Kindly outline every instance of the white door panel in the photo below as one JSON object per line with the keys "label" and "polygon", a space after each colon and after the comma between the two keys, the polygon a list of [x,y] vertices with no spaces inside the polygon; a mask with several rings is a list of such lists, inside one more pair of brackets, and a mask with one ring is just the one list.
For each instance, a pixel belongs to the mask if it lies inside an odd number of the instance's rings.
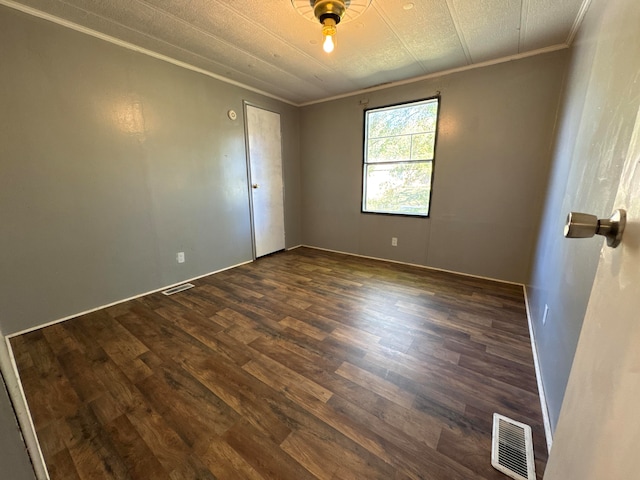
{"label": "white door panel", "polygon": [[247,127],[247,136],[249,148],[249,156],[255,254],[259,257],[285,248],[284,209],[282,167],[282,152],[280,118],[279,114],[249,105],[246,105]]}
{"label": "white door panel", "polygon": [[640,413],[638,409],[640,394],[640,114],[639,110],[618,190],[614,207],[627,210],[627,226],[620,245],[616,249],[608,248],[603,240],[603,247],[558,423],[550,458],[544,480],[623,480],[640,477],[637,460],[640,449]]}

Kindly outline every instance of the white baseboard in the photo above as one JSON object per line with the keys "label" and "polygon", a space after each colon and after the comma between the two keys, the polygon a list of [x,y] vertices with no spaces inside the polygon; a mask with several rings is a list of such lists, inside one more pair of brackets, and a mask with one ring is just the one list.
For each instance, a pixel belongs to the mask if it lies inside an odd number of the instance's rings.
{"label": "white baseboard", "polygon": [[485,280],[523,287],[525,286],[521,283],[515,282],[483,276],[450,270],[413,263],[404,262],[390,259],[357,254],[349,252],[335,250],[302,244],[288,250],[292,250],[296,248],[303,247],[324,251],[358,257],[382,261],[392,263],[406,265],[419,268],[435,271],[454,274],[477,279]]}
{"label": "white baseboard", "polygon": [[24,334],[59,323],[106,308],[139,298],[144,296],[163,291],[170,288],[218,273],[243,265],[253,262],[253,260],[243,262],[227,267],[188,279],[150,291],[146,292],[127,298],[104,305],[93,308],[42,324],[7,335],[7,339]]}
{"label": "white baseboard", "polygon": [[533,353],[533,357],[540,402],[543,418],[548,453],[552,452],[551,451],[553,441],[549,411],[542,379],[537,346],[533,326],[533,322],[530,309],[526,286],[523,287],[528,324],[531,344]]}

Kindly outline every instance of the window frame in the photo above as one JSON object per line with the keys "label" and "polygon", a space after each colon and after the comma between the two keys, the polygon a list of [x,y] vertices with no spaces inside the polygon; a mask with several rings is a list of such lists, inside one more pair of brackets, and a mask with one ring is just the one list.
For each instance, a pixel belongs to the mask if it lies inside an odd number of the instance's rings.
{"label": "window frame", "polygon": [[[432,206],[434,176],[440,118],[441,102],[441,96],[439,94],[424,98],[369,108],[364,109],[363,114],[363,142],[361,188],[361,197],[360,208],[362,214],[383,215],[422,218],[429,218],[431,214]],[[368,142],[368,123],[367,121],[369,112],[383,110],[431,101],[436,100],[436,121],[434,134],[433,157],[427,160],[405,160],[386,162],[367,162]],[[427,206],[428,210],[428,214],[414,214],[398,212],[389,212],[369,210],[365,210],[367,169],[367,165],[403,163],[426,163],[431,162],[431,170],[429,196]]]}

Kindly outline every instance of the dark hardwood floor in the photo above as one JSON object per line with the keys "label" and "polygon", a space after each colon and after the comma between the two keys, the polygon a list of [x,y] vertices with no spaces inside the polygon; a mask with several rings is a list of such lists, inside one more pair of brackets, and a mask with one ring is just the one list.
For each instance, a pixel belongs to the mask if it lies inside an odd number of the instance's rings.
{"label": "dark hardwood floor", "polygon": [[170,296],[154,294],[13,338],[11,343],[51,479],[287,479],[421,479],[454,480],[506,479],[489,464],[492,414],[497,412],[533,426],[538,478],[542,478],[547,457],[523,297],[521,287],[305,248],[300,248],[195,281],[195,288]]}

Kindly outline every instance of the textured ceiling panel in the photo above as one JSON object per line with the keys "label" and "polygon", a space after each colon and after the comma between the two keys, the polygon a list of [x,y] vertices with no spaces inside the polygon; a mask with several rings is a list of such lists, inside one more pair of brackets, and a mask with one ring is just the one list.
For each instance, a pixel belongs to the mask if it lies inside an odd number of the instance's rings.
{"label": "textured ceiling panel", "polygon": [[[257,59],[267,59],[270,64],[284,71],[296,73],[300,82],[307,82],[326,92],[325,96],[335,95],[360,88],[361,84],[357,82],[358,76],[350,78],[350,62],[341,62],[341,54],[344,55],[345,49],[338,48],[333,55],[326,55],[321,48],[321,28],[319,23],[309,21],[296,13],[288,2],[278,2],[271,11],[264,9],[264,3],[248,2],[209,2],[197,0],[193,2],[198,13],[191,16],[185,11],[181,12],[195,25],[203,31],[213,31],[229,45],[239,46],[243,51],[250,51]],[[343,38],[345,29],[353,28],[351,24],[339,26],[338,43]],[[243,65],[233,64],[234,55],[229,63],[237,69],[244,70]],[[168,3],[161,0],[151,0],[159,5]],[[261,67],[257,67],[252,72],[261,72]],[[363,55],[352,48],[354,54]],[[273,21],[280,17],[283,21]]]}
{"label": "textured ceiling panel", "polygon": [[452,13],[458,22],[465,38],[473,64],[495,58],[511,55],[519,53],[518,48],[521,11],[521,0],[453,0],[454,11]]}
{"label": "textured ceiling panel", "polygon": [[[338,69],[357,82],[361,88],[371,86],[379,83],[391,81],[394,72],[402,71],[411,76],[416,76],[424,74],[424,70],[414,57],[404,46],[398,37],[380,14],[374,9],[370,9],[355,21],[347,24],[338,26],[337,43],[336,50],[326,58],[334,68]],[[371,83],[371,78],[375,78],[377,83]]]}
{"label": "textured ceiling panel", "polygon": [[403,7],[407,4],[406,0],[393,0],[389,1],[378,2],[373,5],[396,33],[404,46],[423,68],[425,74],[435,72],[466,64],[466,58],[450,12],[445,2],[441,0],[428,0],[414,3],[412,8],[408,9]]}
{"label": "textured ceiling panel", "polygon": [[300,16],[288,0],[268,1],[258,0],[15,0],[20,3],[143,48],[150,50],[296,103],[304,103],[374,86],[565,43],[584,0],[373,0],[371,5],[358,19],[338,25],[336,50],[330,55],[322,51],[321,25]]}
{"label": "textured ceiling panel", "polygon": [[142,31],[147,26],[152,24],[155,10],[149,7],[143,2],[123,0],[110,0],[106,1],[98,0],[64,0],[64,3],[75,6],[103,17],[108,18],[118,23],[125,25],[133,25],[142,27]]}
{"label": "textured ceiling panel", "polygon": [[281,69],[275,63],[273,57],[266,48],[263,55],[258,54],[262,47],[258,47],[258,52],[234,44],[218,34],[210,34],[205,30],[193,27],[176,17],[156,13],[152,23],[146,30],[154,38],[165,38],[168,43],[182,48],[205,58],[210,59],[239,71],[252,75],[257,72],[276,82],[285,82],[289,81],[302,82],[302,77],[297,75],[297,71],[292,69]]}
{"label": "textured ceiling panel", "polygon": [[52,15],[63,19],[78,23],[78,24],[86,26],[81,20],[88,16],[87,12],[57,0],[20,0],[18,3]]}
{"label": "textured ceiling panel", "polygon": [[[211,2],[199,1],[190,2],[193,9],[177,8],[171,3],[166,12],[162,9],[163,14],[185,22],[182,32],[185,37],[192,35],[209,35],[220,40],[229,47],[236,47],[245,52],[250,52],[255,57],[266,60],[273,65],[286,71],[299,71],[301,79],[314,83],[316,76],[321,76],[333,72],[321,60],[300,49],[294,44],[280,37],[277,30],[272,30],[273,25],[263,25],[254,21],[250,16],[238,13],[225,4],[215,5]],[[314,26],[309,22],[303,22],[304,29]],[[163,1],[152,0],[154,4],[167,4]],[[318,56],[317,48],[311,50]],[[299,35],[304,32],[301,27]],[[316,32],[320,38],[318,27]]]}
{"label": "textured ceiling panel", "polygon": [[542,0],[534,2],[529,2],[527,10],[524,17],[523,32],[523,37],[521,41],[521,48],[526,51],[542,48],[550,44],[558,44],[567,42],[568,35],[581,8],[582,0],[565,1],[549,0]]}
{"label": "textured ceiling panel", "polygon": [[[235,21],[240,18],[244,19],[246,23],[252,24],[256,27],[250,31],[245,28],[238,28],[238,35],[246,35],[249,42],[260,40],[257,31],[268,32],[301,53],[308,55],[323,65],[325,55],[320,46],[322,38],[320,23],[312,22],[299,15],[288,0],[280,0],[276,2],[270,2],[247,0],[235,0],[231,2],[206,2],[216,6],[216,9],[209,9],[209,14],[213,23],[225,21],[216,17],[223,11],[230,16],[228,30],[235,29]],[[222,11],[220,5],[227,7]]]}

